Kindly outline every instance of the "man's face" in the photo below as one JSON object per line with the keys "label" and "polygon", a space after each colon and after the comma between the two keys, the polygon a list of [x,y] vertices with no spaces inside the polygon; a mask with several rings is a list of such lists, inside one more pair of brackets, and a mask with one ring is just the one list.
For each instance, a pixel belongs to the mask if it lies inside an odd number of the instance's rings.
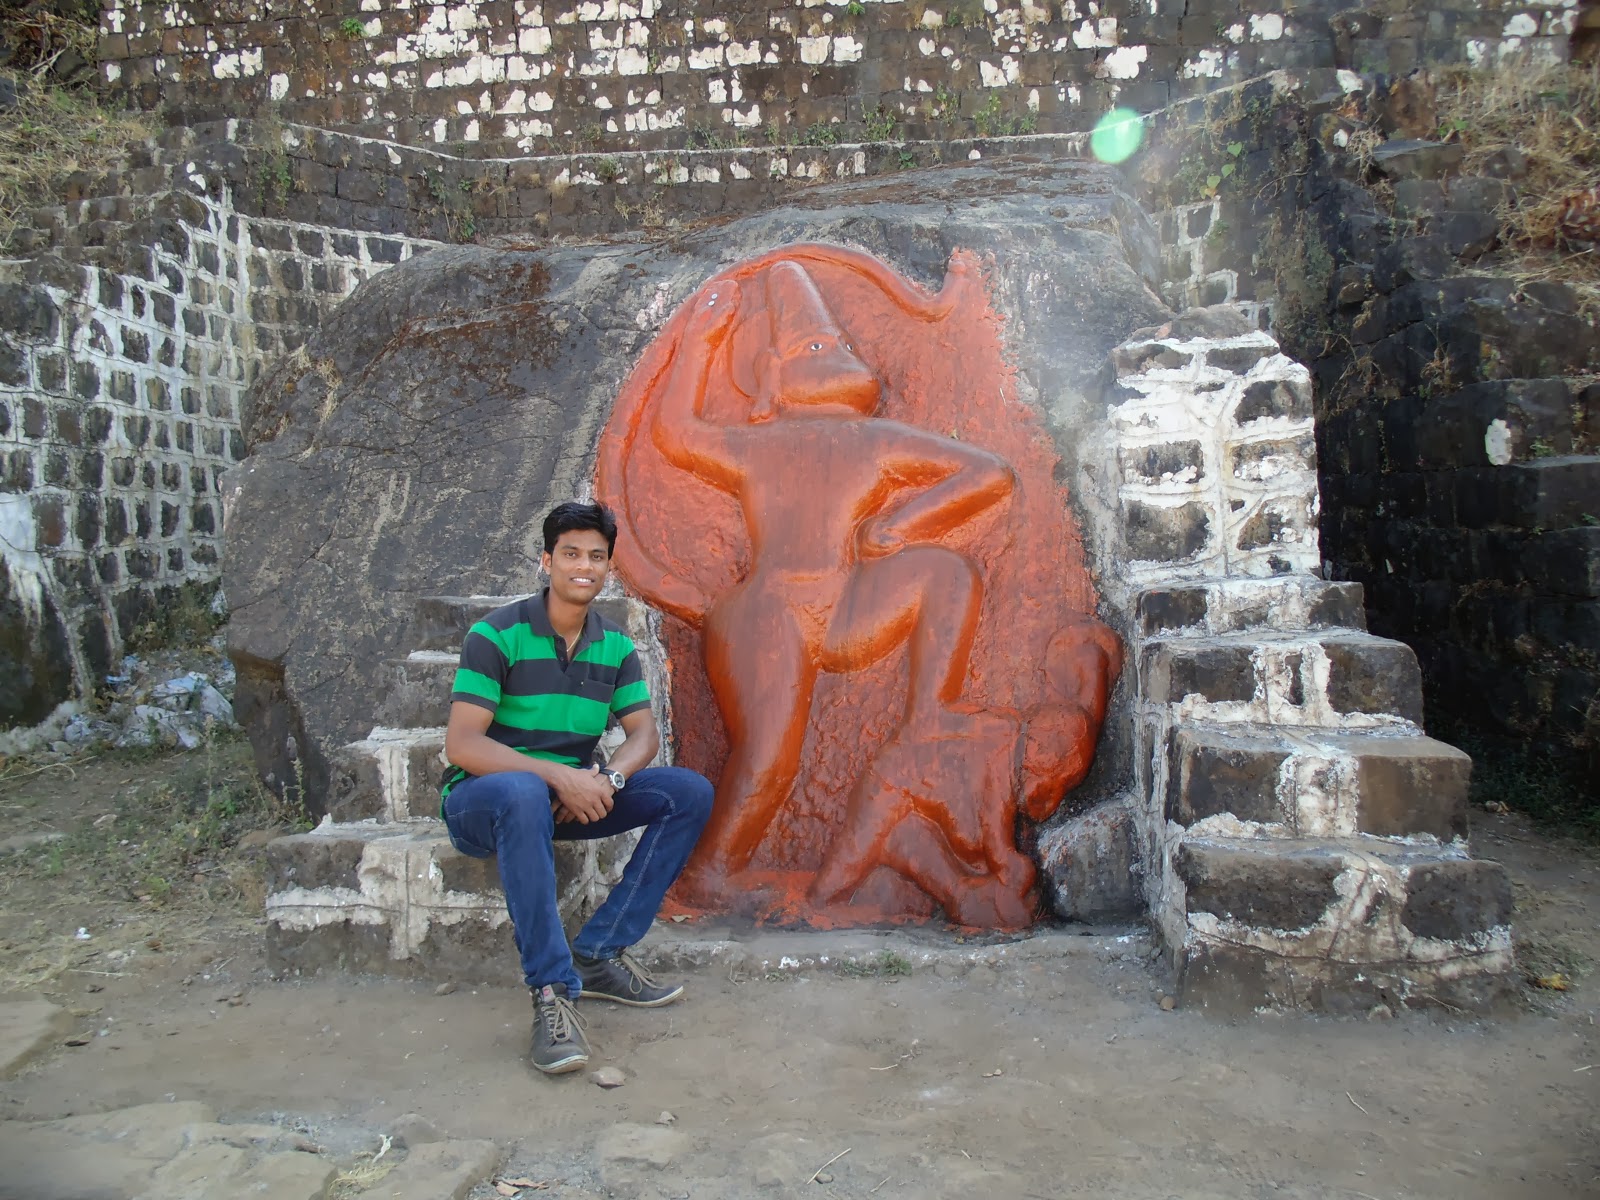
{"label": "man's face", "polygon": [[576,530],[560,534],[553,552],[545,552],[540,561],[550,577],[552,593],[560,600],[577,605],[587,605],[597,596],[610,570],[610,557],[605,536],[597,530]]}

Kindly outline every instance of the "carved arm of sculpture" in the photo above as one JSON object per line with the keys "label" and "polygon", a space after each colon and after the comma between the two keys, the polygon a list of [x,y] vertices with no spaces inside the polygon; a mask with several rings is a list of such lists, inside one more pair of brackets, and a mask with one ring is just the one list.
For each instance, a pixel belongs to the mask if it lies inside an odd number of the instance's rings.
{"label": "carved arm of sculpture", "polygon": [[909,543],[937,539],[993,505],[1008,501],[1016,486],[1016,476],[1009,464],[991,452],[901,425],[893,446],[889,448],[891,472],[898,478],[913,485],[932,481],[932,485],[901,505],[864,524],[859,539],[862,553],[867,557],[887,556]]}
{"label": "carved arm of sculpture", "polygon": [[670,463],[727,492],[736,492],[742,483],[742,467],[729,442],[727,428],[704,419],[700,412],[716,353],[725,343],[739,304],[739,286],[733,280],[724,278],[707,284],[692,299],[690,312],[675,354],[669,378],[647,419],[652,441]]}

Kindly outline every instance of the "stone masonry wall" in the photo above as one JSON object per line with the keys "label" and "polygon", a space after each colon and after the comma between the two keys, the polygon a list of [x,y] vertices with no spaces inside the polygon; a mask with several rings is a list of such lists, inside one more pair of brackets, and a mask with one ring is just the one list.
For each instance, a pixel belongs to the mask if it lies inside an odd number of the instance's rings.
{"label": "stone masonry wall", "polygon": [[147,109],[162,103],[182,122],[237,116],[273,105],[285,121],[488,155],[528,154],[553,148],[602,149],[837,140],[828,127],[891,122],[908,138],[942,139],[979,133],[1083,130],[1115,103],[1147,112],[1229,81],[1281,68],[1319,66],[1403,72],[1423,61],[1469,61],[1513,39],[1526,46],[1568,36],[1576,0],[1534,5],[1494,0],[1446,0],[1424,14],[1394,0],[1352,8],[1332,0],[1268,3],[1227,0],[762,0],[733,8],[692,0],[601,0],[435,4],[405,0],[310,0],[293,8],[246,2],[177,5],[108,0],[103,21],[105,78]]}
{"label": "stone masonry wall", "polygon": [[157,638],[179,604],[205,605],[219,575],[222,527],[218,482],[224,470],[245,456],[242,397],[266,360],[297,348],[323,311],[353,289],[369,272],[427,247],[415,241],[329,232],[288,221],[252,219],[232,211],[225,191],[215,200],[191,162],[187,189],[155,197],[118,196],[78,203],[77,223],[60,226],[50,253],[0,266],[0,556],[6,574],[3,603],[13,609],[0,656],[23,683],[0,698],[0,725],[33,725],[67,699],[92,693],[132,640]]}

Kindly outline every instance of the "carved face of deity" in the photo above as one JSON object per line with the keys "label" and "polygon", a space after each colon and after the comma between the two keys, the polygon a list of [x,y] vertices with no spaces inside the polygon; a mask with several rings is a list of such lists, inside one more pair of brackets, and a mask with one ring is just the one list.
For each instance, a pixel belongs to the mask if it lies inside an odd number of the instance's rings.
{"label": "carved face of deity", "polygon": [[845,412],[866,415],[876,411],[881,398],[881,383],[871,369],[861,360],[848,336],[837,326],[808,274],[795,263],[778,262],[766,272],[767,309],[771,326],[771,346],[760,369],[766,406],[780,410],[807,410]]}

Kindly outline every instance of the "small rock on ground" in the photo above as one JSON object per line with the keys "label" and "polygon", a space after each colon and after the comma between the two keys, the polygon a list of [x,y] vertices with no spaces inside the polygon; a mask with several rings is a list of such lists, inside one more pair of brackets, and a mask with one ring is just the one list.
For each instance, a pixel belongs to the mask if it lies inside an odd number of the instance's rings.
{"label": "small rock on ground", "polygon": [[622,1086],[627,1078],[621,1070],[613,1066],[606,1066],[596,1069],[590,1073],[591,1080],[600,1087],[609,1089]]}
{"label": "small rock on ground", "polygon": [[446,1135],[431,1122],[419,1114],[413,1112],[402,1115],[391,1126],[387,1134],[392,1140],[392,1146],[397,1149],[404,1149],[446,1140]]}
{"label": "small rock on ground", "polygon": [[686,1135],[658,1126],[618,1123],[601,1132],[596,1141],[595,1154],[600,1179],[607,1189],[619,1193],[638,1190],[650,1175],[671,1165],[677,1156],[688,1147]]}
{"label": "small rock on ground", "polygon": [[493,1178],[504,1158],[504,1150],[492,1141],[460,1139],[428,1143],[411,1149],[404,1160],[384,1178],[374,1192],[386,1200],[463,1200],[478,1184]]}

